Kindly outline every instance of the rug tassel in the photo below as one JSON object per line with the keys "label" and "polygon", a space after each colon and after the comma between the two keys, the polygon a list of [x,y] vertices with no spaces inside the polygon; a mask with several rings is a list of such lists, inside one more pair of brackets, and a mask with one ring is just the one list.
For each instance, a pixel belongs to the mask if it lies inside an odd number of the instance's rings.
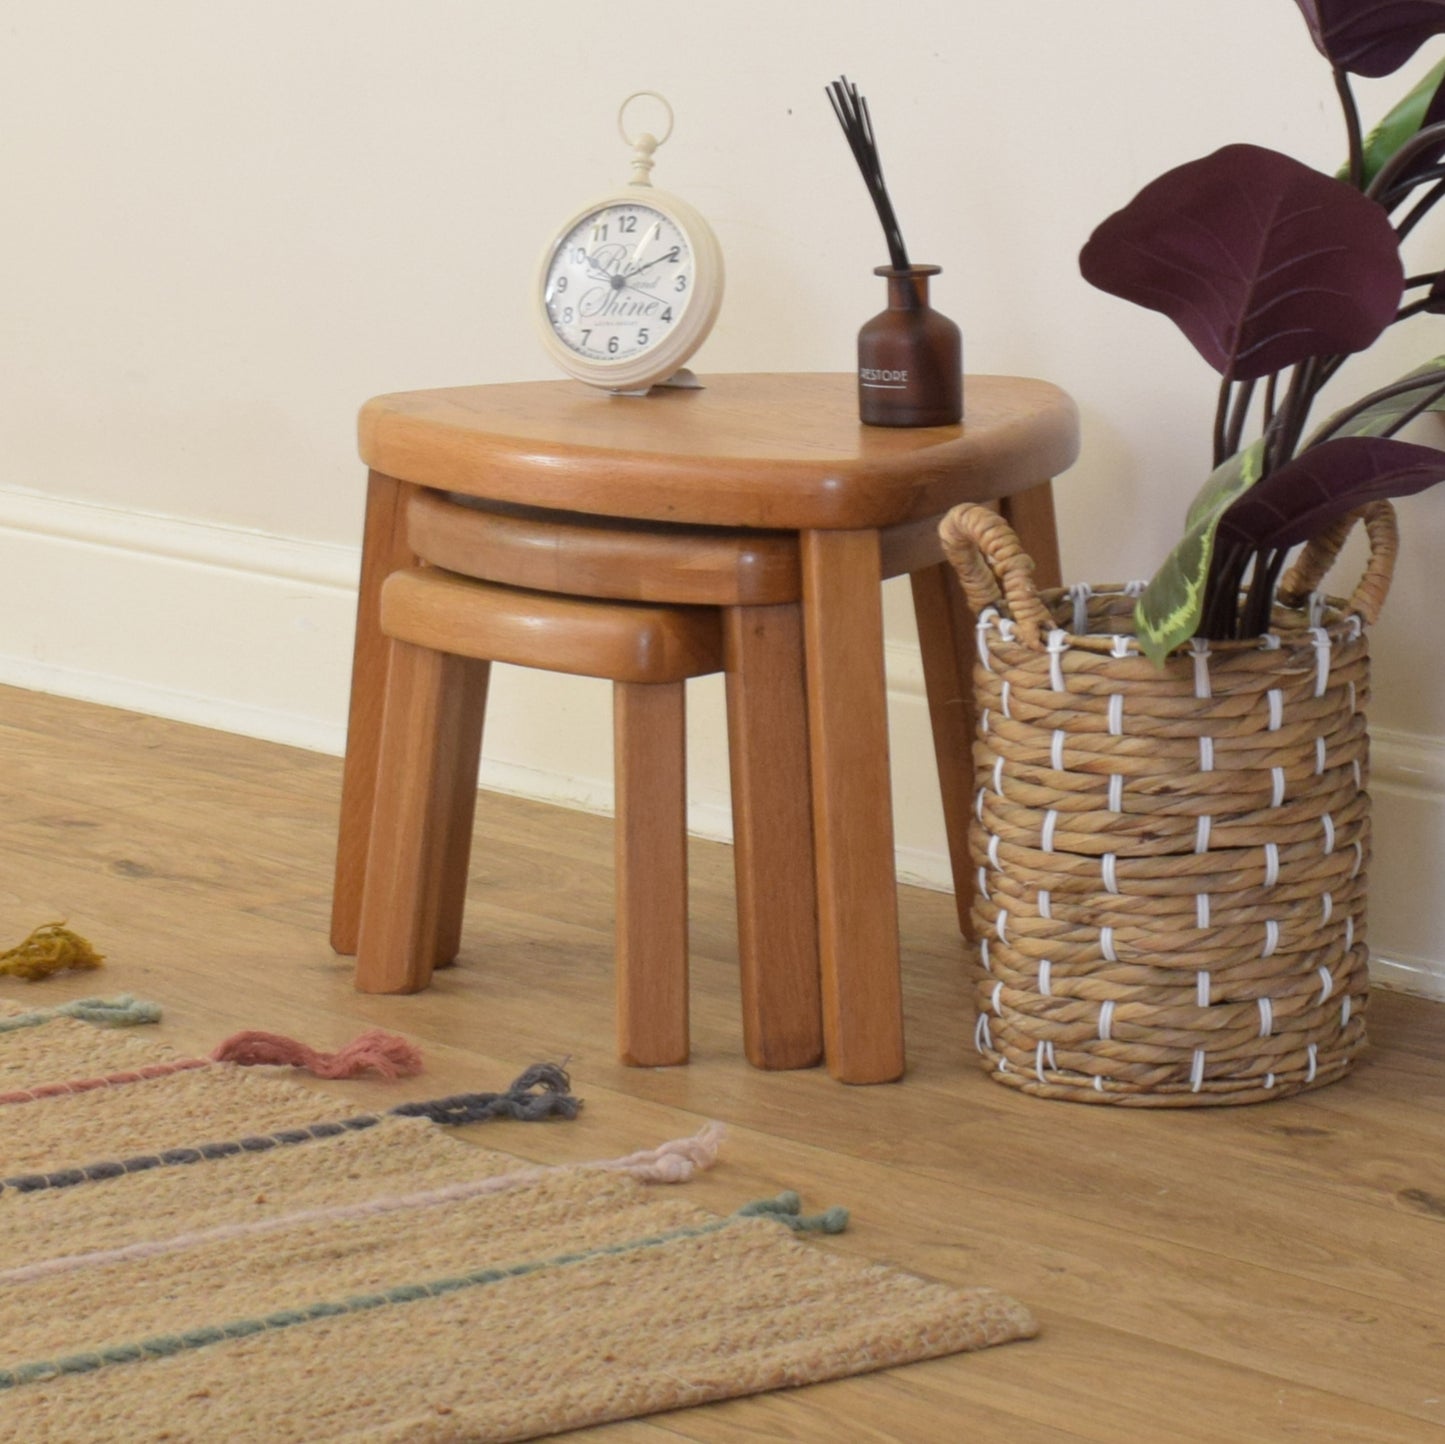
{"label": "rug tassel", "polygon": [[222,1042],[211,1055],[213,1061],[234,1063],[240,1066],[275,1065],[296,1067],[320,1078],[339,1079],[356,1077],[370,1070],[388,1079],[414,1075],[423,1071],[420,1050],[406,1039],[379,1029],[370,1029],[335,1053],[325,1053],[283,1035],[255,1030],[239,1032]]}
{"label": "rug tassel", "polygon": [[715,1121],[707,1123],[695,1136],[665,1142],[654,1149],[644,1150],[601,1165],[605,1170],[623,1172],[643,1182],[664,1183],[678,1183],[688,1181],[695,1171],[710,1169],[716,1163],[719,1147],[725,1135],[723,1125]]}
{"label": "rug tassel", "polygon": [[796,1192],[788,1190],[772,1198],[756,1200],[736,1210],[738,1216],[746,1217],[757,1216],[770,1218],[797,1232],[841,1233],[847,1228],[850,1214],[846,1208],[835,1206],[818,1215],[802,1215],[801,1200]]}
{"label": "rug tassel", "polygon": [[86,939],[71,931],[61,922],[53,922],[36,928],[22,943],[0,954],[0,974],[15,976],[32,982],[62,971],[93,969],[101,966],[103,958]]}

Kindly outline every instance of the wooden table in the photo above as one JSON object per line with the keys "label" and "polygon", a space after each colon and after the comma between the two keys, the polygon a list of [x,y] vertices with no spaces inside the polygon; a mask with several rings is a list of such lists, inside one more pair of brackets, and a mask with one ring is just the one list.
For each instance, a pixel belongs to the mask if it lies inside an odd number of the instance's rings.
{"label": "wooden table", "polygon": [[[880,531],[903,523],[938,516],[959,502],[1006,499],[1046,571],[1057,570],[1049,480],[1071,464],[1077,453],[1077,412],[1067,395],[1042,380],[983,376],[967,377],[964,424],[926,430],[861,426],[851,374],[749,374],[710,377],[702,390],[659,390],[645,397],[618,397],[564,381],[416,391],[375,398],[360,413],[360,451],[371,469],[357,638],[358,665],[384,648],[368,599],[391,570],[410,561],[400,523],[408,490],[418,485],[503,502],[638,520],[797,532],[801,558],[824,1024],[829,1069],[844,1082],[882,1082],[902,1076],[904,1057],[882,625]],[[940,573],[913,577],[924,659],[947,647],[949,668],[965,677],[973,639],[941,589],[947,579]],[[936,741],[969,748],[958,698],[939,697],[929,686]],[[969,798],[944,796],[956,870]]]}

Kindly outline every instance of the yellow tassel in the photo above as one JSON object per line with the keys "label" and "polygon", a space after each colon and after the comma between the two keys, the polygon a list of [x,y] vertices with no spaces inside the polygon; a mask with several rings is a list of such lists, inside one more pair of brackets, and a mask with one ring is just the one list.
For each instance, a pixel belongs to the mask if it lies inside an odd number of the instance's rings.
{"label": "yellow tassel", "polygon": [[87,940],[66,928],[63,923],[50,923],[37,928],[21,944],[0,954],[0,973],[34,981],[62,971],[93,969],[101,966],[103,959]]}

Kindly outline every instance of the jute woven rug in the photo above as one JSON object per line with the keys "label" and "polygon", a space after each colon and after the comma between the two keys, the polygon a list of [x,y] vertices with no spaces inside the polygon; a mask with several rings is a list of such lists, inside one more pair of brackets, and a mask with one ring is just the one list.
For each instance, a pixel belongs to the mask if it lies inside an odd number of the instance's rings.
{"label": "jute woven rug", "polygon": [[[714,1132],[603,1163],[547,1169],[473,1144],[427,1118],[365,1113],[323,1087],[299,1087],[273,1071],[210,1064],[63,1092],[68,1081],[146,1073],[177,1058],[154,1040],[61,1015],[19,1025],[36,1007],[0,1002],[0,1438],[73,1444],[144,1441],[513,1441],[712,1400],[849,1375],[1030,1336],[1036,1326],[1019,1304],[988,1290],[963,1291],[849,1257],[802,1233],[839,1227],[839,1210],[808,1220],[789,1195],[721,1216],[691,1205],[674,1183],[712,1161]],[[506,1122],[491,1132],[525,1149],[527,1128]]]}

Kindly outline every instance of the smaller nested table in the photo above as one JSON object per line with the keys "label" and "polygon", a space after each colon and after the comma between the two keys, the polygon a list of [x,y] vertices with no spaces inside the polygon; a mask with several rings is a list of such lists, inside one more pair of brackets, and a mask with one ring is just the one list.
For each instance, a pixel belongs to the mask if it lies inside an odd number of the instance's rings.
{"label": "smaller nested table", "polygon": [[[896,1080],[905,1068],[881,606],[885,538],[927,523],[961,501],[998,501],[1040,566],[1040,584],[1058,584],[1050,479],[1074,462],[1078,444],[1077,410],[1064,392],[1041,380],[984,376],[966,378],[966,417],[961,425],[913,430],[866,427],[858,423],[855,380],[850,374],[750,374],[709,377],[705,388],[620,398],[567,382],[479,386],[395,394],[368,401],[360,416],[360,449],[370,473],[348,746],[348,795],[370,794],[349,784],[379,723],[385,648],[376,612],[380,585],[391,571],[412,563],[404,515],[419,489],[629,521],[793,533],[799,546],[824,1032],[828,1067],[843,1082],[868,1083]],[[971,890],[966,823],[972,794],[971,620],[942,550],[920,554],[914,545],[909,563],[960,915]]]}

